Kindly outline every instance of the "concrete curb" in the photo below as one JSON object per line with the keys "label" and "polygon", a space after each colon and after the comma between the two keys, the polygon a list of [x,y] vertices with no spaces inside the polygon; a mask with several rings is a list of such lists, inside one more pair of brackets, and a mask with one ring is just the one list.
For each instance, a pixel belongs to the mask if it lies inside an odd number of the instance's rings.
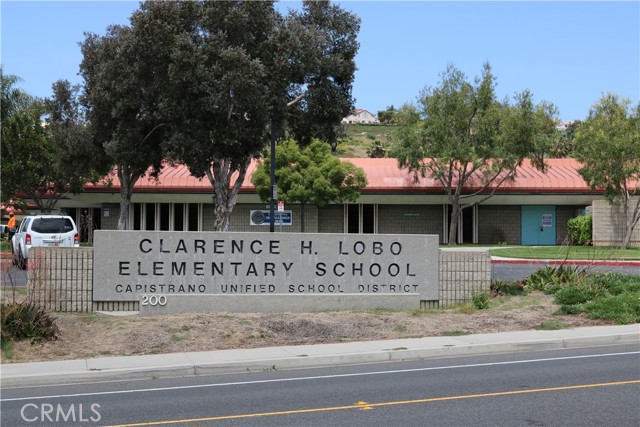
{"label": "concrete curb", "polygon": [[601,326],[550,331],[527,331],[471,335],[452,337],[432,337],[411,339],[278,347],[189,353],[101,358],[65,361],[29,363],[3,364],[0,368],[1,387],[11,387],[141,379],[163,378],[248,372],[310,368],[341,365],[413,360],[468,355],[538,350],[544,350],[620,344],[638,344],[640,350],[640,324],[615,326]]}

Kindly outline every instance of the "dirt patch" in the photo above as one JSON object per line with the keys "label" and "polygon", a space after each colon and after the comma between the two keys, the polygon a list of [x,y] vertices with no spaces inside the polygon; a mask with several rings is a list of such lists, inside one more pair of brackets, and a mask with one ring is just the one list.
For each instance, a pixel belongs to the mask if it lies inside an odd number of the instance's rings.
{"label": "dirt patch", "polygon": [[125,317],[97,314],[54,313],[61,333],[56,341],[31,343],[26,341],[14,343],[11,358],[2,357],[2,363],[80,359],[85,358],[264,347],[275,346],[409,338],[529,330],[542,326],[566,328],[610,324],[610,322],[592,320],[580,315],[554,315],[557,309],[552,296],[534,293],[524,297],[504,297],[493,301],[490,310],[474,310],[470,305],[444,310],[414,311],[351,311],[308,313],[279,313],[275,314],[233,313],[182,314],[150,317],[129,316]]}

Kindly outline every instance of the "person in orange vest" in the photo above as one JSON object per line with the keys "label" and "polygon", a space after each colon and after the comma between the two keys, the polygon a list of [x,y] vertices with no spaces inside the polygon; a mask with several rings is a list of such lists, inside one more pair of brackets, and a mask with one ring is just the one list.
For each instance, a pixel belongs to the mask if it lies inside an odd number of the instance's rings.
{"label": "person in orange vest", "polygon": [[14,211],[9,213],[10,218],[7,224],[8,232],[9,230],[8,236],[10,243],[12,238],[16,231],[16,219],[14,215]]}

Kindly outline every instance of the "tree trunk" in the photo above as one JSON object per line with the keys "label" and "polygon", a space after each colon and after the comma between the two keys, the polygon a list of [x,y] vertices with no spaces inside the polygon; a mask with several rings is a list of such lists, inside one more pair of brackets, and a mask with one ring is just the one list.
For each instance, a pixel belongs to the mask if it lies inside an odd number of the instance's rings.
{"label": "tree trunk", "polygon": [[117,174],[120,181],[121,188],[120,189],[120,214],[119,216],[117,230],[127,230],[128,228],[129,210],[133,187],[137,181],[137,174],[132,173],[131,168],[126,166],[120,165],[117,170]]}
{"label": "tree trunk", "polygon": [[[250,158],[238,164],[226,159],[215,158],[212,163],[211,168],[207,169],[206,174],[213,188],[214,217],[213,226],[214,231],[227,231],[230,223],[230,218],[237,201],[237,196],[241,186],[245,178],[247,170],[251,160]],[[237,177],[232,187],[231,185],[231,178],[237,171]]]}
{"label": "tree trunk", "polygon": [[634,232],[635,228],[640,220],[640,196],[635,203],[635,206],[631,206],[632,204],[632,200],[628,193],[623,195],[623,211],[624,223],[625,227],[624,234],[624,238],[621,247],[622,249],[626,249],[629,245]]}
{"label": "tree trunk", "polygon": [[452,205],[452,211],[449,226],[448,245],[457,245],[456,236],[457,227],[458,223],[458,219],[460,214],[459,202],[456,200]]}
{"label": "tree trunk", "polygon": [[448,245],[457,245],[457,241],[456,237],[458,225],[458,221],[460,216],[461,211],[460,206],[460,196],[458,193],[459,190],[457,189],[456,193],[448,195],[452,209],[449,225]]}

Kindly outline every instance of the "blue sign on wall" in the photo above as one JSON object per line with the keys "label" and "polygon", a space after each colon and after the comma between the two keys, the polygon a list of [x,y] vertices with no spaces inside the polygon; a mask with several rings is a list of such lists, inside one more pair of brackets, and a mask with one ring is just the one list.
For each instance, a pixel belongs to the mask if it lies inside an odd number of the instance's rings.
{"label": "blue sign on wall", "polygon": [[[270,225],[270,210],[250,210],[250,225]],[[282,212],[274,212],[274,224],[279,225],[292,226],[292,211],[286,210]]]}

